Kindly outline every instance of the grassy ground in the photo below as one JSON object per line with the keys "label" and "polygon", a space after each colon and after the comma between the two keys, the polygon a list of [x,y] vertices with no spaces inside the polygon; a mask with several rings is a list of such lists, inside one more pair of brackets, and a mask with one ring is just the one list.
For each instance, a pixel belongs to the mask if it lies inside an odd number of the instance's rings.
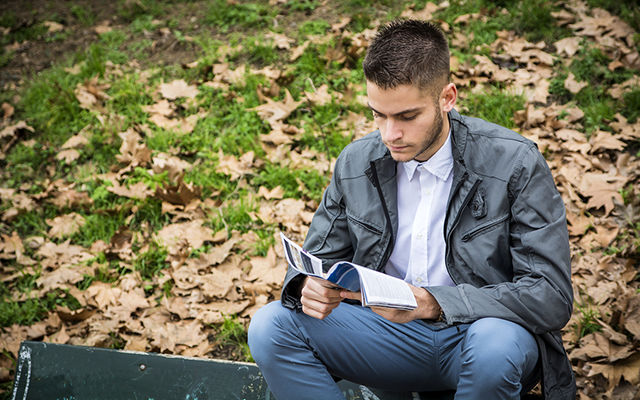
{"label": "grassy ground", "polygon": [[[143,350],[184,353],[206,341],[198,355],[250,360],[243,329],[258,305],[278,297],[278,283],[251,275],[270,259],[277,231],[283,230],[301,242],[309,222],[299,216],[313,213],[331,176],[330,165],[345,145],[373,126],[365,104],[361,64],[368,35],[377,26],[398,17],[430,9],[435,21],[449,31],[461,97],[458,108],[465,114],[496,122],[539,140],[561,187],[561,166],[598,163],[600,170],[640,157],[640,136],[627,136],[623,145],[595,148],[600,132],[620,135],[640,117],[640,92],[637,81],[639,67],[621,56],[637,50],[640,42],[640,8],[634,1],[589,0],[583,3],[473,0],[444,2],[438,7],[425,1],[405,2],[386,0],[305,1],[139,0],[101,2],[79,1],[6,1],[1,6],[0,103],[7,103],[0,138],[0,235],[0,328],[3,332],[4,352],[0,364],[3,389],[9,388],[15,357],[7,343],[23,328],[44,322],[41,334],[24,337],[60,341],[60,330],[72,332],[67,342],[128,349],[144,336]],[[577,210],[572,206],[590,201],[584,190],[566,203],[569,211],[591,219],[592,224],[573,236],[575,268],[589,254],[599,262],[608,256],[627,266],[626,287],[635,290],[640,226],[635,212],[639,198],[634,172],[628,171],[624,186],[616,189],[628,216],[608,242],[584,243],[590,232],[601,235],[610,212],[607,201]],[[202,341],[167,345],[122,320],[98,340],[95,326],[123,302],[102,303],[97,287],[121,288],[128,275],[138,277],[136,288],[121,289],[145,299],[148,304],[129,310],[127,319],[144,320],[152,309],[164,309],[170,321],[202,321]],[[590,288],[597,284],[578,277],[576,312],[565,337],[569,348],[581,348],[580,339],[610,328],[627,338],[625,344],[637,348],[638,338],[622,322],[613,300],[598,302]],[[188,302],[192,289],[177,276],[181,266],[195,263],[233,240],[224,259],[196,271],[194,276],[209,276],[231,261],[242,272],[230,279],[232,290],[213,294],[201,283],[204,300]],[[599,34],[583,35],[574,25],[582,14],[598,18],[598,7],[620,18],[633,32],[612,40],[601,26]],[[185,236],[186,245],[157,240],[163,228],[194,220],[202,221],[204,241]],[[576,130],[591,150],[580,152],[579,146],[545,146],[559,126]],[[618,382],[606,386],[603,375],[591,376],[581,371],[579,388],[593,396],[611,392]],[[96,315],[82,322],[52,323],[59,310],[97,310]],[[246,307],[216,319],[205,319],[203,310],[210,312],[222,301]],[[505,37],[526,39],[526,47],[508,50],[497,43]],[[54,256],[43,251],[47,244],[81,246],[85,253],[58,249]],[[198,202],[170,200],[156,193],[163,190],[177,195],[191,193]],[[154,158],[167,160],[171,157],[187,162],[188,167],[159,167]],[[557,42],[578,36],[575,53],[562,52]],[[163,86],[184,79],[186,88],[173,98]],[[191,308],[184,315],[162,302],[183,299]],[[534,48],[554,57],[547,66],[539,54],[528,61],[522,55]],[[288,115],[271,121],[259,111],[270,113],[288,103]],[[531,100],[542,79],[549,87],[541,101]],[[570,76],[588,85],[576,92],[566,84]],[[164,121],[154,109],[163,100],[169,100]],[[546,113],[546,123],[531,122],[534,109]],[[53,276],[63,268],[75,271],[74,278]],[[517,75],[498,80],[495,67]],[[126,193],[118,187],[143,189],[148,195]],[[573,122],[569,109],[579,108],[584,115]],[[591,358],[572,359],[577,371]],[[562,23],[562,11],[574,16],[572,23]],[[178,188],[180,172],[189,188]],[[619,374],[636,386],[639,379]],[[67,142],[81,134],[81,145]],[[18,121],[25,121],[29,128],[15,128]],[[73,214],[73,220],[55,221]]]}

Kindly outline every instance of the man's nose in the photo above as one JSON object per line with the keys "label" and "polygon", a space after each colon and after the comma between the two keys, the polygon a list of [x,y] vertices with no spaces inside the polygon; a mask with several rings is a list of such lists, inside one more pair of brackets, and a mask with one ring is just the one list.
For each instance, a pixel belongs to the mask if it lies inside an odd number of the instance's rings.
{"label": "man's nose", "polygon": [[386,122],[385,138],[387,142],[393,142],[402,138],[402,131],[400,126],[396,120],[389,118]]}

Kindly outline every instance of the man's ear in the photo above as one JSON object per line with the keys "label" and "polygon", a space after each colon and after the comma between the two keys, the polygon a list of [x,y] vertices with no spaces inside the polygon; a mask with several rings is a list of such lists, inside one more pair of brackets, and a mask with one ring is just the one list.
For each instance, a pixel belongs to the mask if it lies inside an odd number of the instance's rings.
{"label": "man's ear", "polygon": [[456,103],[457,97],[457,88],[454,83],[448,83],[443,89],[440,96],[441,105],[443,112],[447,112],[451,111],[454,107]]}

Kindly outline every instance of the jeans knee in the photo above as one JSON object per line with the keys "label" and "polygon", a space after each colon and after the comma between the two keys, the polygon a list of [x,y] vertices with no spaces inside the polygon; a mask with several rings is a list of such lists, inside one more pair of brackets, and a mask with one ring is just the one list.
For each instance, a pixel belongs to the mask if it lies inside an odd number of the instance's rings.
{"label": "jeans knee", "polygon": [[273,354],[273,346],[279,333],[282,332],[281,325],[282,315],[292,312],[281,305],[279,301],[275,301],[264,306],[257,311],[251,319],[248,331],[248,344],[253,358],[258,362],[265,357]]}
{"label": "jeans knee", "polygon": [[522,373],[526,366],[537,363],[538,353],[537,344],[532,334],[522,327],[512,322],[495,318],[486,318],[477,321],[470,326],[467,332],[464,345],[464,355],[468,361],[472,361],[480,365],[489,366],[496,372],[501,369],[505,371],[514,368]]}

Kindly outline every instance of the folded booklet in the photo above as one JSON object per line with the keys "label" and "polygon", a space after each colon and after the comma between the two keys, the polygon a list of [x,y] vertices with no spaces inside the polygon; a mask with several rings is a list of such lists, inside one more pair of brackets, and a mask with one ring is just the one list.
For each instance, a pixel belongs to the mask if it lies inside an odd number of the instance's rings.
{"label": "folded booklet", "polygon": [[363,306],[389,307],[399,309],[412,310],[416,308],[417,304],[411,288],[405,281],[380,272],[345,261],[334,264],[327,273],[323,272],[321,260],[304,250],[281,233],[285,254],[289,267],[294,269],[305,275],[321,278],[341,288],[354,292],[361,292]]}

